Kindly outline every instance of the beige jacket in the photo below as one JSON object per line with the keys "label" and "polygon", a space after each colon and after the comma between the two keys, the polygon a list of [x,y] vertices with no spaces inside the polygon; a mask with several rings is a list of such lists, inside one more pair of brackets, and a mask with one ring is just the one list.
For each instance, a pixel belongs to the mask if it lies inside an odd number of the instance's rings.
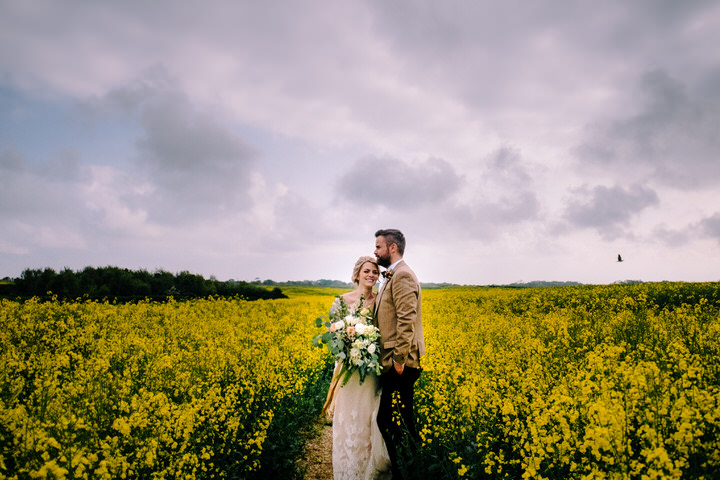
{"label": "beige jacket", "polygon": [[383,283],[376,298],[374,321],[375,325],[379,328],[381,336],[381,359],[383,370],[387,371],[391,368],[393,359],[398,363],[415,368],[420,368],[420,357],[425,354],[425,349],[421,317],[421,289],[416,275],[405,262],[401,261],[393,270],[393,275]]}

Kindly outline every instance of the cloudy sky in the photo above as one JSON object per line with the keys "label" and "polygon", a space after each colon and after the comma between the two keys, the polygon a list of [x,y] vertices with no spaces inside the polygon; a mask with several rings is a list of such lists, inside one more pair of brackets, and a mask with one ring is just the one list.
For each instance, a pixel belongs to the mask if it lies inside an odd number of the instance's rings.
{"label": "cloudy sky", "polygon": [[549,280],[606,283],[626,280],[720,281],[720,35],[720,3],[713,1],[455,1],[406,0],[95,2],[63,0],[0,0],[0,276],[18,277],[25,268],[106,266],[192,272],[216,278],[294,280],[329,278],[348,281],[356,257],[372,253],[377,228],[402,228],[408,239],[406,258],[422,281],[485,284]]}

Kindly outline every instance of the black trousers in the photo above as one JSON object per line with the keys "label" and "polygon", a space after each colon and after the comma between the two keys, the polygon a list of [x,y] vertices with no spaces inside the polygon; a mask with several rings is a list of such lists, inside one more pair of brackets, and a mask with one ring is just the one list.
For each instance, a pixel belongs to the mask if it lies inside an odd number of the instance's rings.
{"label": "black trousers", "polygon": [[[415,426],[413,404],[414,385],[420,375],[420,369],[405,366],[401,376],[392,368],[381,376],[382,393],[377,418],[378,425],[385,442],[392,464],[393,478],[402,478],[398,466],[398,452],[406,432],[409,436],[409,445],[412,453],[420,442]],[[393,412],[397,412],[402,420],[402,426],[393,420]],[[399,392],[399,403],[393,404],[393,392]]]}

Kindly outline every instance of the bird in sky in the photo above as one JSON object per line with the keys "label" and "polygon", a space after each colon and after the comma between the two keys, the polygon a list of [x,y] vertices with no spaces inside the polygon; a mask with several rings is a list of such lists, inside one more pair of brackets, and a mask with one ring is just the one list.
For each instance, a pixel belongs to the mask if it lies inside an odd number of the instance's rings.
{"label": "bird in sky", "polygon": [[620,254],[618,254],[617,257],[617,262],[623,262],[623,260]]}

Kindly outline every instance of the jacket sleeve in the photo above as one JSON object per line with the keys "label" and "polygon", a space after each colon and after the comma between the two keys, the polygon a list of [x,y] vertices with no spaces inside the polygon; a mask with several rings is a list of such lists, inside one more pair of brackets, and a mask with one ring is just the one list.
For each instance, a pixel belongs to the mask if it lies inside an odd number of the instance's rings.
{"label": "jacket sleeve", "polygon": [[415,335],[415,326],[417,318],[418,309],[419,291],[417,283],[409,272],[399,271],[395,275],[391,284],[397,319],[396,330],[396,341],[393,351],[393,360],[400,364],[405,364]]}

